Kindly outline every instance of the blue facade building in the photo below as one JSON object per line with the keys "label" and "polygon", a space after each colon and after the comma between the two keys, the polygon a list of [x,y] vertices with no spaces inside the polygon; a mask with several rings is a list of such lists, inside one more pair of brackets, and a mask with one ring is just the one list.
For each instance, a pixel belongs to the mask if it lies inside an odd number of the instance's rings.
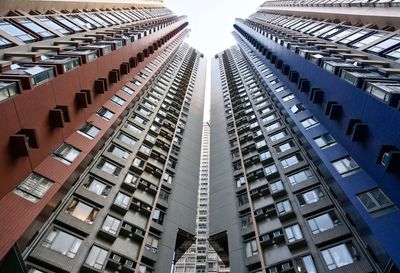
{"label": "blue facade building", "polygon": [[[400,9],[392,3],[393,7],[374,5],[351,5],[347,3],[335,5],[334,1],[311,1],[307,4],[293,1],[266,1],[257,13],[245,20],[236,19],[234,35],[241,50],[259,78],[271,92],[271,98],[279,104],[291,128],[299,138],[303,147],[326,182],[350,224],[354,228],[363,248],[381,270],[385,272],[395,272],[400,265],[400,237],[397,232],[400,221],[400,212],[398,208],[400,201],[400,62],[400,35],[395,26],[382,25],[382,21],[390,22],[393,18],[389,14]],[[334,19],[320,20],[313,15],[321,9],[334,12],[343,11]],[[368,15],[371,9],[376,11],[377,16],[373,18]],[[354,11],[358,13],[357,17],[349,14]],[[400,11],[395,24],[399,22]]]}

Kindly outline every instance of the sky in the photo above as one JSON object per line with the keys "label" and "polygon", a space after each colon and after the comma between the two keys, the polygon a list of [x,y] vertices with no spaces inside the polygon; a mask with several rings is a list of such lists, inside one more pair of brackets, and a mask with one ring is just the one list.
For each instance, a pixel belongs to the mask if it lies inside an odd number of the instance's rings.
{"label": "sky", "polygon": [[231,33],[233,29],[233,24],[236,17],[245,18],[256,11],[257,7],[265,1],[261,0],[165,0],[166,6],[178,15],[188,15],[189,27],[192,31],[186,41],[191,45],[209,57],[235,44]]}

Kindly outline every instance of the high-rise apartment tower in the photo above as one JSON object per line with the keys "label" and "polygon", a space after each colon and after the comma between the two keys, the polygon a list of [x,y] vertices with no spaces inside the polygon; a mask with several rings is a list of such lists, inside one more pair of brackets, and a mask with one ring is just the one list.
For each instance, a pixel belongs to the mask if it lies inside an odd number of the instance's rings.
{"label": "high-rise apartment tower", "polygon": [[229,256],[230,267],[242,272],[309,272],[400,272],[400,236],[396,233],[400,222],[400,180],[399,176],[400,122],[399,104],[400,94],[400,37],[399,33],[400,11],[397,1],[313,1],[267,1],[247,19],[236,19],[234,35],[238,45],[215,55],[212,61],[212,84],[210,178],[210,238],[221,245],[225,255]]}
{"label": "high-rise apartment tower", "polygon": [[169,272],[174,258],[178,259],[195,240],[198,185],[203,117],[205,62],[203,55],[183,42],[188,33],[186,17],[175,15],[158,1],[51,1],[52,9],[47,1],[4,1],[0,23],[0,117],[0,163],[1,182],[0,193],[0,272],[147,272]]}

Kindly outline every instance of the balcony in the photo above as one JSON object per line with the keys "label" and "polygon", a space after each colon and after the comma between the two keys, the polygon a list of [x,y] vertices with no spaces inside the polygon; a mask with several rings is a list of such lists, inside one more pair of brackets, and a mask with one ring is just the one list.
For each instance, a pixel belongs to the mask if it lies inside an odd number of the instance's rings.
{"label": "balcony", "polygon": [[255,218],[257,221],[272,217],[277,215],[277,214],[274,203],[263,208],[258,209],[254,211]]}
{"label": "balcony", "polygon": [[145,233],[145,231],[140,228],[137,227],[132,224],[125,222],[124,222],[120,229],[119,234],[121,236],[129,237],[130,238],[134,240],[139,242],[143,241]]}
{"label": "balcony", "polygon": [[261,235],[260,238],[260,242],[261,246],[266,247],[268,247],[276,244],[280,244],[285,242],[285,237],[281,228],[277,230],[273,231],[266,234]]}

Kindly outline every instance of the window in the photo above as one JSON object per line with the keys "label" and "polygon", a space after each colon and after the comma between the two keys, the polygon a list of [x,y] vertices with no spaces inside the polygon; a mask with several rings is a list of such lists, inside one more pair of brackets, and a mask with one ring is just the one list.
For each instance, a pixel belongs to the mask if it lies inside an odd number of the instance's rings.
{"label": "window", "polygon": [[139,151],[144,154],[148,156],[150,156],[152,149],[147,146],[143,144],[143,145],[140,146]]}
{"label": "window", "polygon": [[238,188],[244,185],[245,185],[245,181],[244,177],[240,177],[236,179],[236,185]]}
{"label": "window", "polygon": [[246,252],[246,257],[248,258],[253,256],[258,255],[258,250],[256,240],[251,240],[253,241],[246,242],[245,246]]}
{"label": "window", "polygon": [[317,202],[323,197],[324,197],[324,194],[320,187],[308,191],[297,195],[297,197],[301,206],[303,206]]}
{"label": "window", "polygon": [[300,257],[296,259],[296,261],[298,272],[303,273],[317,273],[317,272],[313,259],[311,255],[307,255],[300,258]]}
{"label": "window", "polygon": [[285,200],[281,202],[278,202],[276,205],[278,212],[279,215],[282,215],[288,213],[292,211],[292,207],[289,200]]}
{"label": "window", "polygon": [[395,35],[397,36],[393,36],[373,46],[368,48],[367,51],[378,54],[392,47],[400,44],[400,35]]}
{"label": "window", "polygon": [[98,168],[107,173],[116,176],[118,176],[122,168],[118,166],[117,166],[110,162],[105,160],[106,159],[102,158],[97,165],[97,169]]}
{"label": "window", "polygon": [[303,239],[303,236],[299,225],[297,224],[290,226],[285,228],[285,232],[287,239],[287,240],[289,244]]}
{"label": "window", "polygon": [[289,141],[276,147],[275,148],[278,153],[281,153],[291,149],[291,148],[295,146],[293,142],[294,141]]}
{"label": "window", "polygon": [[319,148],[324,149],[332,146],[336,144],[337,143],[336,141],[330,133],[326,133],[316,138],[314,138],[314,140],[318,146]]}
{"label": "window", "polygon": [[114,113],[107,109],[103,107],[102,107],[97,111],[97,115],[98,115],[104,119],[106,120],[110,120],[114,114]]}
{"label": "window", "polygon": [[121,140],[124,143],[128,145],[131,145],[132,146],[136,144],[136,140],[135,140],[127,135],[121,132],[120,132],[117,137],[117,139]]}
{"label": "window", "polygon": [[270,183],[271,193],[274,193],[284,190],[284,186],[281,180],[280,180]]}
{"label": "window", "polygon": [[139,158],[135,158],[132,164],[132,166],[134,166],[141,169],[144,168],[145,162],[146,161],[144,161]]}
{"label": "window", "polygon": [[271,141],[276,141],[283,138],[287,135],[287,132],[285,131],[281,131],[281,132],[274,134],[270,136]]}
{"label": "window", "polygon": [[56,23],[48,18],[49,17],[42,16],[44,17],[37,17],[37,19],[38,19],[42,22],[47,26],[63,34],[67,34],[67,35],[71,33],[72,32],[68,30],[61,25]]}
{"label": "window", "polygon": [[120,220],[109,215],[107,215],[101,228],[102,230],[114,235],[116,235],[121,222]]}
{"label": "window", "polygon": [[302,121],[301,122],[302,126],[306,129],[309,129],[318,125],[320,123],[315,119],[317,118],[311,117],[306,119]]}
{"label": "window", "polygon": [[251,216],[250,214],[243,216],[239,219],[241,219],[241,227],[242,229],[246,229],[250,227],[251,227],[252,223]]}
{"label": "window", "polygon": [[64,164],[69,165],[75,160],[75,158],[79,155],[80,151],[76,149],[72,146],[68,144],[64,143],[54,152],[53,153],[53,157],[58,160],[64,163]]}
{"label": "window", "polygon": [[289,157],[282,160],[281,159],[281,163],[283,167],[283,168],[287,168],[296,164],[302,161],[302,156],[301,158],[300,154],[296,154],[294,155]]}
{"label": "window", "polygon": [[170,194],[170,193],[162,189],[161,188],[159,195],[159,197],[160,199],[165,201],[168,202]]}
{"label": "window", "polygon": [[21,183],[18,185],[14,191],[14,193],[30,201],[35,203],[43,197],[53,184],[53,182],[42,176],[35,173],[32,173]]}
{"label": "window", "polygon": [[46,29],[45,29],[37,24],[31,20],[26,18],[15,18],[16,21],[28,29],[34,32],[38,35],[44,39],[49,38],[55,37],[55,34],[54,34]]}
{"label": "window", "polygon": [[332,211],[330,212],[329,212],[307,220],[309,227],[313,234],[317,234],[333,228],[341,224],[341,223],[339,219],[336,214]]}
{"label": "window", "polygon": [[8,22],[3,20],[0,20],[0,29],[4,31],[14,37],[22,41],[27,43],[36,41],[36,38],[24,31],[20,29]]}
{"label": "window", "polygon": [[98,133],[100,130],[100,129],[93,125],[89,123],[86,123],[85,125],[78,130],[78,134],[79,133],[88,138],[91,139],[95,138]]}
{"label": "window", "polygon": [[381,38],[385,35],[385,33],[381,33],[377,32],[364,38],[358,39],[357,41],[350,43],[350,46],[353,47],[358,48],[363,47],[367,45],[371,44],[377,40]]}
{"label": "window", "polygon": [[276,118],[277,116],[275,114],[271,114],[262,119],[263,122],[266,123]]}
{"label": "window", "polygon": [[343,177],[346,177],[354,174],[360,171],[360,168],[356,162],[349,156],[346,157],[332,162],[333,167],[337,170],[336,171]]}
{"label": "window", "polygon": [[348,243],[338,245],[321,251],[322,254],[326,265],[327,265],[328,269],[331,270],[342,267],[346,265],[351,264],[360,259],[360,256],[352,242],[348,242]]}
{"label": "window", "polygon": [[138,177],[130,173],[127,173],[124,180],[124,183],[130,184],[136,186],[136,183],[138,179]]}
{"label": "window", "polygon": [[172,184],[173,180],[173,176],[171,174],[165,173],[163,179],[163,181],[169,184]]}
{"label": "window", "polygon": [[130,199],[131,198],[127,195],[119,191],[114,201],[114,204],[125,209],[127,209],[129,205]]}
{"label": "window", "polygon": [[305,110],[306,110],[304,106],[302,106],[304,105],[300,103],[298,104],[293,105],[290,109],[293,114],[297,114]]}
{"label": "window", "polygon": [[128,122],[129,123],[126,123],[124,127],[130,131],[131,132],[135,134],[140,135],[143,131],[143,129],[139,128]]}
{"label": "window", "polygon": [[[6,100],[7,99],[18,94],[19,90],[19,88],[16,82],[8,82],[0,81],[0,101]],[[2,39],[0,36],[0,49],[2,44]]]}
{"label": "window", "polygon": [[67,213],[76,218],[89,224],[92,224],[95,218],[98,211],[98,210],[89,205],[79,200],[75,199],[71,202],[71,203],[66,210]]}
{"label": "window", "polygon": [[91,248],[89,253],[85,261],[85,265],[95,268],[95,269],[102,270],[104,265],[105,264],[108,253],[108,251],[94,245]]}
{"label": "window", "polygon": [[247,193],[243,193],[245,194],[242,194],[237,197],[239,206],[241,206],[245,205],[249,203]]}
{"label": "window", "polygon": [[265,140],[262,140],[255,143],[257,149],[261,148],[266,146],[267,144]]}
{"label": "window", "polygon": [[282,124],[282,123],[278,121],[278,122],[273,123],[268,125],[269,126],[265,126],[267,132],[269,132],[278,128],[283,125]]}
{"label": "window", "polygon": [[359,200],[369,213],[373,212],[393,206],[393,204],[391,200],[382,192],[380,188],[376,188],[366,192],[358,194],[357,197]]}
{"label": "window", "polygon": [[161,225],[162,225],[164,220],[165,214],[165,213],[157,208],[156,208],[153,213],[152,220],[157,223]]}
{"label": "window", "polygon": [[288,176],[289,182],[292,184],[290,185],[295,185],[306,181],[312,178],[313,176],[312,172],[308,169],[301,171],[292,175]]}
{"label": "window", "polygon": [[146,125],[147,121],[147,120],[142,117],[138,115],[134,114],[135,115],[132,115],[133,120],[134,120],[140,124]]}
{"label": "window", "polygon": [[158,243],[159,243],[159,239],[154,236],[155,235],[149,234],[146,241],[145,248],[146,249],[154,253],[157,253]]}
{"label": "window", "polygon": [[132,95],[134,92],[135,91],[130,88],[126,86],[125,86],[121,88],[121,90],[129,95]]}
{"label": "window", "polygon": [[53,18],[60,22],[67,27],[68,27],[76,32],[82,32],[83,30],[83,29],[72,23],[68,20],[63,17],[58,15],[54,15]]}
{"label": "window", "polygon": [[47,236],[43,242],[42,246],[50,249],[60,253],[70,258],[74,258],[76,255],[82,242],[82,240],[68,233],[62,231],[56,228],[54,228]]}
{"label": "window", "polygon": [[265,174],[268,175],[266,176],[271,175],[278,172],[276,165],[273,164],[273,165],[268,166],[264,168]]}
{"label": "window", "polygon": [[109,152],[115,156],[121,159],[125,160],[129,157],[130,153],[123,149],[113,144],[112,143],[108,149],[108,153]]}
{"label": "window", "polygon": [[282,98],[283,101],[286,102],[287,102],[295,98],[296,97],[292,94],[288,94],[290,95],[287,95],[283,97]]}
{"label": "window", "polygon": [[266,151],[259,154],[259,156],[261,161],[263,161],[271,158],[272,156],[270,151]]}
{"label": "window", "polygon": [[126,101],[118,96],[114,95],[111,97],[111,101],[112,101],[116,104],[120,106],[122,106],[125,102]]}
{"label": "window", "polygon": [[109,193],[111,189],[111,187],[104,183],[93,177],[90,177],[88,181],[84,184],[84,187],[88,189],[90,191],[98,195],[100,195],[104,197],[108,196]]}

